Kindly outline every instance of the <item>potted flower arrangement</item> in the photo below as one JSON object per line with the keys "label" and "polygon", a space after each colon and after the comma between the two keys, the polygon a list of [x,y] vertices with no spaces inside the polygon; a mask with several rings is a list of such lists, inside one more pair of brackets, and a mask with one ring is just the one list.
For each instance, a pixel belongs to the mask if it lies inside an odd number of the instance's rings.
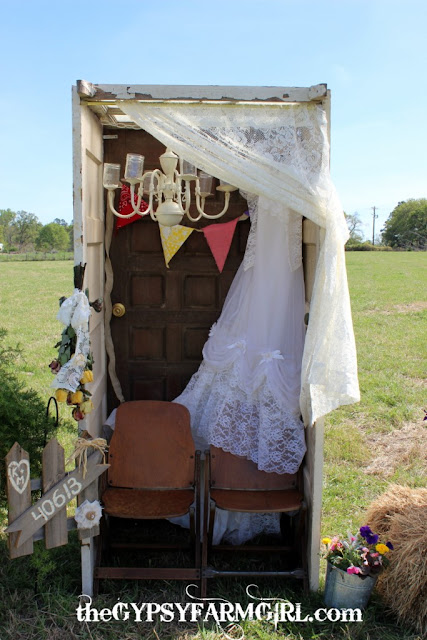
{"label": "potted flower arrangement", "polygon": [[325,604],[329,607],[342,608],[346,607],[353,608],[364,608],[367,604],[379,573],[388,563],[387,553],[394,548],[391,542],[381,543],[378,535],[373,533],[369,526],[362,526],[356,536],[349,534],[348,539],[341,539],[337,536],[332,538],[323,538],[322,542],[325,546],[324,556],[327,561],[327,570],[324,597]]}

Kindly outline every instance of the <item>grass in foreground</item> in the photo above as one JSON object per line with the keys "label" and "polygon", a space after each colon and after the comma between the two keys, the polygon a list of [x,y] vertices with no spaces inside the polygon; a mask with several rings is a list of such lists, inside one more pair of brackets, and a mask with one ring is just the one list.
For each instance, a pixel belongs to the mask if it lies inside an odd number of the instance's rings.
{"label": "grass in foreground", "polygon": [[417,487],[426,485],[427,458],[424,445],[426,430],[423,420],[426,393],[425,358],[427,351],[427,303],[425,291],[427,253],[371,253],[364,255],[348,252],[346,255],[358,359],[361,402],[336,411],[326,417],[325,462],[322,533],[344,533],[349,529],[355,530],[363,520],[363,513],[370,502],[391,482]]}
{"label": "grass in foreground", "polygon": [[[426,350],[426,304],[424,290],[427,255],[419,253],[346,253],[358,353],[362,403],[335,411],[326,421],[324,489],[322,531],[325,535],[355,530],[362,524],[365,507],[392,481],[417,486],[426,485],[424,451],[416,444],[425,433],[422,422],[425,393],[423,363]],[[202,629],[190,624],[137,624],[133,622],[78,623],[75,616],[80,584],[80,558],[78,542],[73,533],[71,545],[47,552],[37,542],[34,556],[13,561],[7,559],[4,536],[0,541],[0,640],[71,640],[75,638],[91,640],[133,640],[139,638],[150,640],[220,640],[226,636],[212,625]],[[70,263],[18,263],[0,265],[0,307],[3,326],[9,330],[10,345],[20,341],[26,349],[26,360],[22,374],[37,389],[47,397],[51,376],[47,365],[55,354],[53,347],[62,328],[55,319],[58,297],[72,293],[72,267]],[[374,595],[361,623],[289,623],[279,625],[276,632],[269,622],[246,622],[242,625],[246,640],[296,640],[316,638],[336,640],[414,640],[420,637],[410,629],[400,627]],[[110,607],[119,599],[125,602],[184,602],[183,584],[155,582],[134,584],[107,583],[97,605]],[[267,583],[255,580],[260,586],[260,596],[282,597],[302,604],[304,616],[323,606],[321,594],[303,595],[299,586],[287,582]],[[244,604],[246,581],[217,581],[211,583],[209,594]],[[403,433],[405,442],[412,442],[412,449],[397,449]]]}

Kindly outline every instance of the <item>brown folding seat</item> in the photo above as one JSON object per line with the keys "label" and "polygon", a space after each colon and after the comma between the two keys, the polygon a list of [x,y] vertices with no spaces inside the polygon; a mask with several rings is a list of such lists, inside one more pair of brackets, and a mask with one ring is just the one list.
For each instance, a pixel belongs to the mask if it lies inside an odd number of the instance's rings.
{"label": "brown folding seat", "polygon": [[[106,486],[101,494],[104,511],[102,538],[104,553],[100,553],[94,575],[96,586],[99,579],[170,579],[194,581],[200,580],[200,452],[195,450],[190,427],[190,416],[188,410],[180,404],[163,401],[134,401],[123,403],[117,410],[114,432],[110,443],[108,461],[111,466],[107,471]],[[163,520],[184,515],[190,515],[189,542],[172,543],[170,539],[163,543],[157,539],[153,542],[136,542],[132,534],[128,540],[120,541],[110,531],[111,518],[116,523],[125,520]],[[183,548],[192,549],[190,568],[172,567],[103,566],[103,556],[117,548],[157,550]],[[171,555],[163,553],[161,558]]]}
{"label": "brown folding seat", "polygon": [[[297,474],[285,474],[269,473],[259,470],[254,462],[227,452],[212,445],[206,453],[205,473],[202,563],[202,596],[206,595],[207,579],[222,576],[281,576],[298,578],[304,580],[304,588],[308,591],[308,577],[305,552],[305,538],[306,508],[302,488],[302,465]],[[237,546],[224,544],[212,545],[215,514],[217,508],[233,512],[260,513],[274,513],[291,514],[293,519],[297,524],[292,535],[293,541],[282,540],[280,544],[246,544]],[[260,553],[288,553],[293,561],[297,558],[297,566],[290,570],[271,570],[253,569],[241,568],[221,570],[208,564],[218,553],[225,551]]]}

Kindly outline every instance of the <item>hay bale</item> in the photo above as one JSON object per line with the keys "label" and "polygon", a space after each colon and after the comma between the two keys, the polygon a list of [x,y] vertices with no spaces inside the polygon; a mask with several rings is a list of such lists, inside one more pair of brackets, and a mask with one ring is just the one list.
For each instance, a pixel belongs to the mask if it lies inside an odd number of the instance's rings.
{"label": "hay bale", "polygon": [[427,489],[413,489],[392,484],[389,490],[374,501],[368,509],[366,520],[373,531],[380,534],[382,541],[390,540],[394,546],[394,551],[389,555],[390,565],[380,576],[376,587],[384,601],[397,616],[401,620],[415,626],[420,633],[427,633]]}
{"label": "hay bale", "polygon": [[[391,524],[392,519],[395,514],[403,513],[409,508],[427,505],[427,489],[423,488],[413,489],[409,487],[394,484],[389,486],[388,490],[372,502],[366,514],[366,522],[374,532],[379,534],[382,539],[387,537]],[[394,544],[393,540],[390,541]]]}

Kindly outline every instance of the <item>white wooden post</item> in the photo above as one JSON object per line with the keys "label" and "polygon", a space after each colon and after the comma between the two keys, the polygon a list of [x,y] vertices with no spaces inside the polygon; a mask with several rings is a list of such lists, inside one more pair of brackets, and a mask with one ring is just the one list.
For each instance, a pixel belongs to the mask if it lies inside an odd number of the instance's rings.
{"label": "white wooden post", "polygon": [[[102,180],[103,145],[102,126],[95,114],[86,106],[81,104],[77,86],[73,88],[73,161],[74,183],[73,190],[74,214],[75,264],[86,264],[85,285],[88,289],[91,300],[104,297],[104,208]],[[106,418],[107,405],[106,400],[106,359],[104,333],[104,311],[100,313],[92,313],[90,321],[90,332],[91,346],[94,356],[94,382],[89,385],[95,409],[84,421],[84,427],[94,438],[100,436],[102,425]],[[89,537],[81,540],[82,593],[93,595],[93,575],[96,553],[96,538]]]}

